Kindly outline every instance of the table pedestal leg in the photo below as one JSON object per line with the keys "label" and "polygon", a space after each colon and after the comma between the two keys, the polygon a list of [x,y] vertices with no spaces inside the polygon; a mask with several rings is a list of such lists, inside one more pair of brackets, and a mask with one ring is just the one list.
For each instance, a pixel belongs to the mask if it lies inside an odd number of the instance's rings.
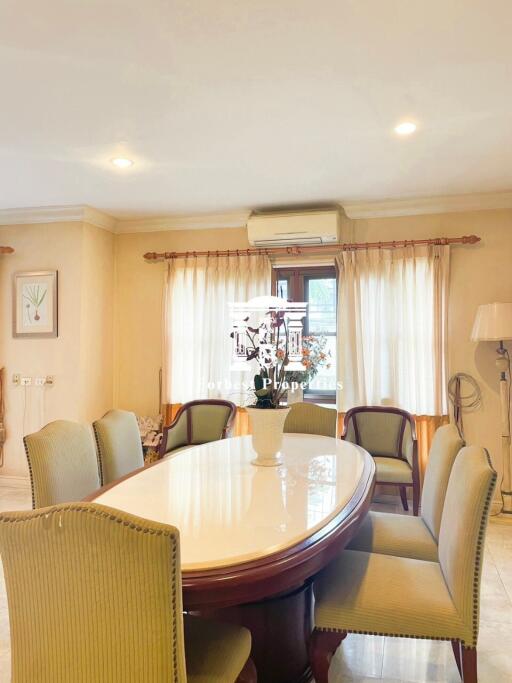
{"label": "table pedestal leg", "polygon": [[256,666],[259,683],[305,683],[312,678],[308,656],[308,642],[313,629],[312,618],[312,588],[309,582],[298,589],[284,595],[259,602],[246,604],[212,611],[208,610],[197,612],[203,616],[211,616],[217,619],[243,625],[252,632],[252,658]]}

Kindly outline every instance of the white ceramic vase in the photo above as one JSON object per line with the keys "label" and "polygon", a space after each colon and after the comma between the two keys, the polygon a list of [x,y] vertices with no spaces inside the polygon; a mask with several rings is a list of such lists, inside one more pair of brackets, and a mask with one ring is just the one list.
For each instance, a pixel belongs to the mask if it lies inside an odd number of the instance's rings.
{"label": "white ceramic vase", "polygon": [[287,396],[287,402],[289,406],[295,403],[303,401],[303,390],[300,384],[296,387],[288,389]]}
{"label": "white ceramic vase", "polygon": [[278,466],[281,462],[280,450],[282,445],[283,431],[285,420],[291,408],[286,407],[274,409],[264,409],[249,407],[247,409],[251,423],[252,429],[252,446],[258,456],[251,463],[258,466]]}

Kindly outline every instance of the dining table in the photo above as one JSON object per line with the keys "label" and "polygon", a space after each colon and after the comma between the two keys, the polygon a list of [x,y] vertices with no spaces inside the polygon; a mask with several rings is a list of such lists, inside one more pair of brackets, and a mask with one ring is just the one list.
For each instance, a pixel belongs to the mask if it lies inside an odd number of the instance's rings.
{"label": "dining table", "polygon": [[374,460],[364,449],[347,441],[331,437],[295,433],[284,435],[278,467],[255,466],[251,436],[234,437],[181,449],[94,492],[87,500],[122,510],[144,518],[175,526],[179,529],[184,611],[245,625],[252,633],[252,656],[257,669],[259,683],[297,683],[311,679],[307,645],[313,628],[313,604],[312,585],[315,576],[342,551],[357,531],[369,508],[375,481]]}

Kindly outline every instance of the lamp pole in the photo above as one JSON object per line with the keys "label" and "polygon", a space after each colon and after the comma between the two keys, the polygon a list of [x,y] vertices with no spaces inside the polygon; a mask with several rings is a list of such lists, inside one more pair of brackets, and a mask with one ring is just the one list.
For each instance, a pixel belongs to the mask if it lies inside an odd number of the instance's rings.
{"label": "lamp pole", "polygon": [[503,507],[502,514],[512,515],[512,473],[511,450],[510,415],[510,359],[502,341],[500,341],[499,346],[497,350],[498,356],[496,360],[496,365],[500,374],[500,396],[501,418],[501,444],[503,475],[501,490],[503,501]]}

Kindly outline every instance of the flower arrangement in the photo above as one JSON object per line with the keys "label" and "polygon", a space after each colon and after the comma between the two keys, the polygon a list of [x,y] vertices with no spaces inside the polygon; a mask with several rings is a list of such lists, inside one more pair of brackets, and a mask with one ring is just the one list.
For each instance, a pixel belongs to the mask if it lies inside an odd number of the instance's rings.
{"label": "flower arrangement", "polygon": [[320,368],[325,366],[328,370],[331,364],[331,359],[330,352],[325,350],[327,339],[324,337],[318,337],[311,335],[302,337],[302,363],[304,370],[286,371],[286,381],[288,384],[295,383],[303,385],[307,385],[317,375]]}
{"label": "flower arrangement", "polygon": [[269,310],[265,315],[262,323],[258,328],[247,326],[247,332],[246,357],[247,361],[256,360],[260,367],[259,373],[254,376],[254,390],[255,402],[251,407],[263,409],[277,409],[287,389],[285,378],[286,367],[289,363],[289,329],[284,310]]}

